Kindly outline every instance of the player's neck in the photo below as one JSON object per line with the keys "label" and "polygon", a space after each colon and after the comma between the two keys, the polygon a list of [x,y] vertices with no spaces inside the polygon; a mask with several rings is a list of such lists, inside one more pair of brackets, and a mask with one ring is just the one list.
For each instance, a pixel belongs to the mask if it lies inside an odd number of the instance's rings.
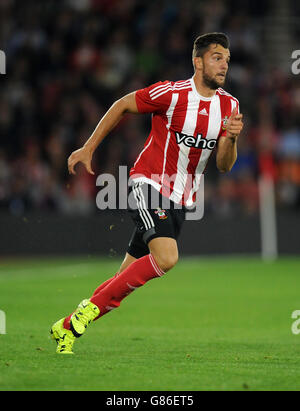
{"label": "player's neck", "polygon": [[196,89],[199,94],[204,97],[211,97],[215,95],[216,90],[212,89],[208,87],[204,84],[202,76],[196,72],[193,77]]}

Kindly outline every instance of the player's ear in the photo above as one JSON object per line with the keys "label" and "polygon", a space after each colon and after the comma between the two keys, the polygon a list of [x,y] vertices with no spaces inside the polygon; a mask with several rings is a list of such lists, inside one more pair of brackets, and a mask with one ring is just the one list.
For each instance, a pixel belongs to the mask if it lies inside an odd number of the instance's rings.
{"label": "player's ear", "polygon": [[194,57],[193,59],[193,63],[195,71],[198,70],[202,70],[203,66],[203,62],[201,57]]}

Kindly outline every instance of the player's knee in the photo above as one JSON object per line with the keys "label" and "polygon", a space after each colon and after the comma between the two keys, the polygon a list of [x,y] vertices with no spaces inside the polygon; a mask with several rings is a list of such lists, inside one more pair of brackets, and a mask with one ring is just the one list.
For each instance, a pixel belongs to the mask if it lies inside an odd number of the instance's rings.
{"label": "player's knee", "polygon": [[161,269],[162,271],[166,272],[170,270],[175,266],[178,261],[178,253],[174,252],[175,253],[163,253],[163,252],[156,255],[154,257],[158,265]]}
{"label": "player's knee", "polygon": [[163,237],[164,238],[155,238],[150,241],[148,245],[151,253],[156,261],[156,262],[162,271],[166,272],[175,266],[178,260],[178,252],[177,243],[175,239],[171,238],[167,238]]}

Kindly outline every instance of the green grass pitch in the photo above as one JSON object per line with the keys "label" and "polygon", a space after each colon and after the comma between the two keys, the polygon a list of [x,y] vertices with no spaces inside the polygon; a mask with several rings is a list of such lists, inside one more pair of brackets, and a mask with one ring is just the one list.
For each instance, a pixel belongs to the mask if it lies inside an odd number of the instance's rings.
{"label": "green grass pitch", "polygon": [[162,278],[151,281],[124,300],[120,307],[91,325],[84,336],[79,339],[74,347],[75,356],[60,356],[55,353],[55,343],[50,340],[48,332],[52,323],[68,314],[102,282],[117,271],[120,261],[114,259],[80,258],[59,258],[13,261],[2,261],[0,269],[0,309],[6,313],[6,334],[0,335],[0,390],[99,390],[104,391],[145,390],[149,391],[218,390],[300,390],[300,336],[292,333],[292,312],[300,309],[300,258],[282,258],[272,263],[265,263],[256,258],[212,258],[182,259],[175,268]]}

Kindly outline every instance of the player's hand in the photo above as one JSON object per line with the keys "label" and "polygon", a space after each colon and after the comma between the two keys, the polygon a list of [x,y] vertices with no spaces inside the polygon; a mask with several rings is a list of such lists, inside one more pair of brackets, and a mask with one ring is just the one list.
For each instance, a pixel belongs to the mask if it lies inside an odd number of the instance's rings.
{"label": "player's hand", "polygon": [[236,138],[239,135],[243,128],[243,124],[242,117],[243,119],[243,114],[239,114],[237,108],[235,107],[232,112],[230,116],[226,125],[226,136],[228,137],[232,137]]}
{"label": "player's hand", "polygon": [[91,167],[91,165],[93,153],[92,151],[83,146],[83,147],[75,151],[69,156],[68,161],[68,167],[69,173],[75,175],[76,173],[74,169],[75,165],[80,162],[84,165],[89,174],[95,175]]}

